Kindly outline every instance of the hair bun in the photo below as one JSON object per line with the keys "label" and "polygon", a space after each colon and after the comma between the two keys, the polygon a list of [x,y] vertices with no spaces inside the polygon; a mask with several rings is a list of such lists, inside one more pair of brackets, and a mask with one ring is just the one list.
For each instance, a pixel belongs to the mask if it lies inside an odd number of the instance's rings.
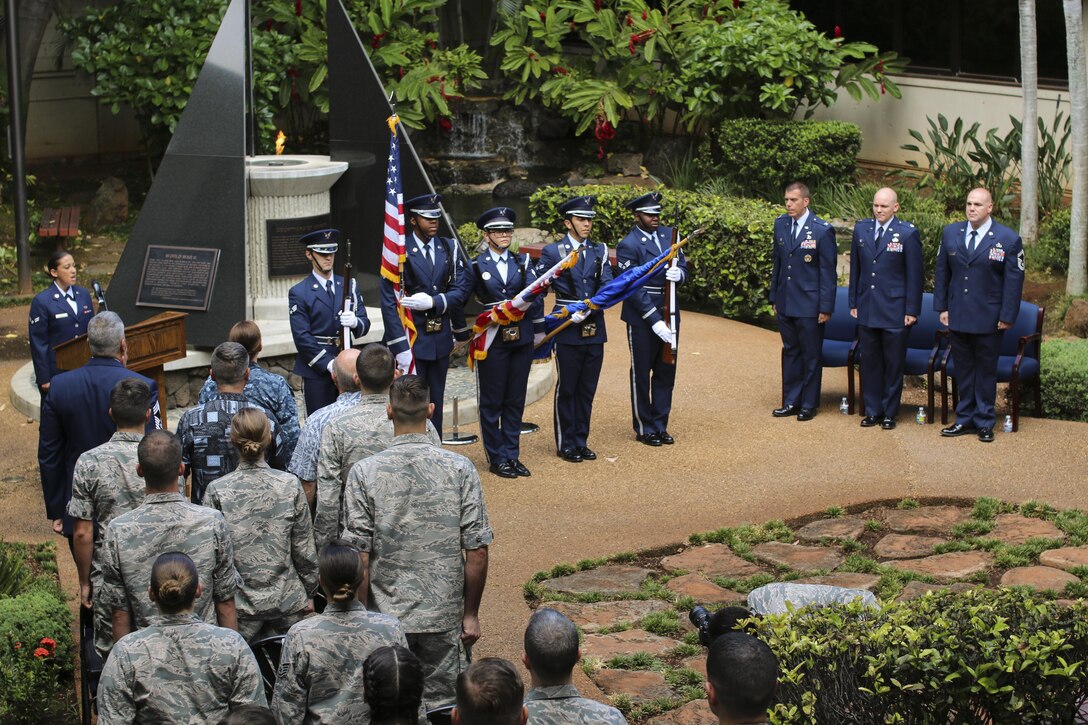
{"label": "hair bun", "polygon": [[333,601],[338,602],[350,601],[351,599],[355,597],[355,588],[350,584],[344,582],[332,596]]}

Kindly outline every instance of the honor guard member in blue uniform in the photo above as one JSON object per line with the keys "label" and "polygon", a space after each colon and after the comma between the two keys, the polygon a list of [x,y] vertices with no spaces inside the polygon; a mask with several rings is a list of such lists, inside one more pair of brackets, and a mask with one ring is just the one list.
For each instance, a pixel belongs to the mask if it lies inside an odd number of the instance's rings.
{"label": "honor guard member in blue uniform", "polygon": [[941,430],[941,436],[953,437],[977,432],[980,442],[993,442],[994,436],[997,366],[1002,336],[1015,322],[1019,312],[1025,267],[1022,239],[1013,230],[993,220],[990,215],[993,207],[992,197],[988,189],[976,188],[968,194],[966,205],[967,222],[951,224],[944,228],[936,264],[934,298],[934,307],[951,332],[951,352],[959,394],[955,424]]}
{"label": "honor guard member in blue uniform", "polygon": [[[533,358],[534,332],[543,335],[543,300],[538,296],[519,322],[499,327],[485,359],[476,361],[478,405],[482,438],[491,473],[506,479],[532,475],[519,459],[520,434],[528,380]],[[481,229],[488,248],[473,260],[474,291],[478,300],[487,308],[512,299],[535,280],[536,274],[526,255],[509,253],[516,216],[513,210],[503,207],[488,210],[477,219],[476,224]]]}
{"label": "honor guard member in blue uniform", "polygon": [[[437,236],[441,214],[441,195],[428,194],[410,199],[403,205],[408,212],[411,231],[405,239],[406,257],[401,283],[404,297],[401,303],[405,308],[414,311],[413,320],[417,334],[414,344],[409,351],[407,336],[398,317],[393,285],[383,277],[380,281],[382,314],[385,327],[385,342],[396,356],[397,367],[406,373],[411,359],[415,359],[415,373],[426,381],[435,410],[431,420],[441,437],[445,384],[453,342],[453,330],[465,331],[466,325],[460,313],[473,287],[473,280],[457,240]],[[459,319],[454,319],[450,312],[457,312]]]}
{"label": "honor guard member in blue uniform", "polygon": [[50,286],[36,295],[31,304],[29,314],[29,338],[36,385],[42,397],[47,392],[51,379],[61,372],[56,363],[54,348],[86,332],[87,323],[95,313],[88,290],[76,284],[77,270],[73,257],[67,252],[62,250],[54,253],[49,259],[47,269],[54,281]]}
{"label": "honor guard member in blue uniform", "polygon": [[[687,270],[686,258],[681,251],[677,256],[677,267],[664,266],[638,291],[624,301],[621,318],[627,325],[629,347],[631,355],[631,396],[633,425],[637,440],[652,447],[675,442],[667,430],[677,365],[665,363],[662,358],[663,346],[673,344],[673,332],[663,310],[669,295],[669,283],[681,284],[686,280]],[[655,191],[628,202],[625,206],[634,212],[636,227],[616,246],[617,264],[620,271],[649,262],[671,246],[673,228],[660,226],[662,194]],[[677,309],[677,332],[679,317]]]}
{"label": "honor guard member in blue uniform", "polygon": [[311,232],[299,240],[306,247],[305,255],[312,264],[312,273],[291,288],[288,299],[291,331],[298,354],[292,371],[303,378],[303,391],[308,415],[337,400],[338,391],[331,375],[332,366],[338,352],[342,329],[349,329],[355,337],[362,337],[370,330],[370,323],[360,297],[353,286],[351,291],[353,311],[342,311],[345,280],[341,276],[333,274],[334,258],[338,248],[339,232],[333,228]]}
{"label": "honor guard member in blue uniform", "polygon": [[860,369],[864,399],[864,416],[860,427],[880,426],[885,430],[895,429],[904,380],[903,371],[910,328],[920,315],[923,285],[922,245],[916,227],[894,216],[899,208],[896,191],[884,187],[874,194],[873,205],[874,218],[859,220],[854,228],[850,259],[849,303],[851,315],[857,318],[861,353]]}
{"label": "honor guard member in blue uniform", "polygon": [[783,407],[773,410],[774,417],[796,416],[800,422],[814,419],[819,403],[822,373],[821,354],[824,326],[833,313],[836,293],[836,271],[837,251],[832,226],[809,211],[810,193],[806,184],[795,182],[787,186],[785,192],[786,213],[776,219],[774,226],[774,251],[772,277],[769,298],[777,317],[783,344]]}
{"label": "honor guard member in blue uniform", "polygon": [[[554,337],[558,377],[554,395],[554,426],[558,456],[569,462],[597,459],[596,453],[587,447],[593,401],[604,357],[603,345],[607,340],[603,311],[585,311],[572,316],[574,323]],[[613,274],[606,245],[588,240],[592,229],[596,200],[594,196],[579,196],[564,203],[558,208],[569,234],[561,240],[550,244],[543,249],[537,271],[550,269],[574,249],[579,249],[579,258],[574,268],[557,277],[552,284],[558,306],[591,298],[601,286],[612,280]]]}

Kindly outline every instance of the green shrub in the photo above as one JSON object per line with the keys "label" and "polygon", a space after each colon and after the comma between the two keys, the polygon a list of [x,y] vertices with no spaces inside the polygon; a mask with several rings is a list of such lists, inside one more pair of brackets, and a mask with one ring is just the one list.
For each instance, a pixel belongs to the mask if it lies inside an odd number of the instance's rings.
{"label": "green shrub", "polygon": [[1043,341],[1041,352],[1041,371],[1040,378],[1044,415],[1050,418],[1088,422],[1088,340],[1051,339]]}
{"label": "green shrub", "polygon": [[1032,269],[1047,270],[1056,274],[1065,274],[1068,269],[1070,242],[1071,209],[1063,208],[1048,215],[1043,221],[1040,227],[1038,242],[1026,252]]}
{"label": "green shrub", "polygon": [[836,121],[773,121],[749,118],[725,121],[706,138],[699,148],[697,162],[704,177],[720,177],[733,184],[745,194],[779,201],[785,185],[793,180],[810,183],[849,183],[854,181],[857,155],[861,144],[861,133],[857,125]]}
{"label": "green shrub", "polygon": [[778,656],[782,674],[778,690],[779,702],[771,722],[913,723],[1074,722],[1077,702],[1088,686],[1088,671],[1081,666],[1088,655],[1088,625],[1083,604],[1063,608],[1023,589],[992,591],[978,589],[963,594],[943,593],[887,606],[877,615],[864,616],[859,604],[813,610],[799,616],[765,617],[760,623],[760,635]]}
{"label": "green shrub", "polygon": [[50,711],[58,695],[71,687],[72,645],[70,615],[67,605],[54,592],[37,590],[0,600],[0,723],[37,723],[44,711]]}
{"label": "green shrub", "polygon": [[[690,304],[711,307],[727,316],[753,317],[770,312],[767,291],[771,273],[773,251],[771,241],[774,220],[780,212],[776,207],[758,200],[722,197],[693,192],[661,189],[664,195],[662,224],[673,226],[679,221],[682,235],[703,227],[707,232],[684,248],[689,262],[690,280],[681,288],[681,297]],[[530,200],[532,224],[561,234],[564,230],[557,208],[563,201],[580,194],[594,194],[598,200],[592,238],[613,247],[629,232],[633,224],[632,215],[622,204],[643,193],[644,189],[628,186],[592,185],[581,187],[546,187],[534,193]]]}

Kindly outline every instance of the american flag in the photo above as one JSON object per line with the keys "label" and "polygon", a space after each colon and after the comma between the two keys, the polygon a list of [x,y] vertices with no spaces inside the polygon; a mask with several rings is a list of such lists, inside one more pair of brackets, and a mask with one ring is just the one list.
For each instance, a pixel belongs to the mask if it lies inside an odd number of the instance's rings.
{"label": "american flag", "polygon": [[414,343],[417,334],[410,310],[405,309],[400,303],[402,295],[401,284],[401,273],[406,256],[404,237],[404,218],[402,184],[399,154],[399,147],[396,129],[399,118],[394,114],[387,120],[391,133],[386,186],[383,244],[380,274],[392,284],[398,302],[397,307],[398,314],[408,340],[410,349]]}

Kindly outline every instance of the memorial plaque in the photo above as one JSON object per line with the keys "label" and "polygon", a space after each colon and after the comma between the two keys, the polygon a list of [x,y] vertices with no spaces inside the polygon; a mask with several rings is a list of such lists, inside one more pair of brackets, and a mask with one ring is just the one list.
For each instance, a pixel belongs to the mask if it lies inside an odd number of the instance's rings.
{"label": "memorial plaque", "polygon": [[220,249],[148,245],[147,248],[136,301],[136,306],[207,311],[216,275],[220,253]]}
{"label": "memorial plaque", "polygon": [[298,243],[301,237],[310,232],[330,228],[331,223],[329,213],[314,216],[286,219],[270,219],[266,221],[268,272],[269,277],[294,276],[307,274],[312,268],[311,262],[304,255],[304,248]]}

